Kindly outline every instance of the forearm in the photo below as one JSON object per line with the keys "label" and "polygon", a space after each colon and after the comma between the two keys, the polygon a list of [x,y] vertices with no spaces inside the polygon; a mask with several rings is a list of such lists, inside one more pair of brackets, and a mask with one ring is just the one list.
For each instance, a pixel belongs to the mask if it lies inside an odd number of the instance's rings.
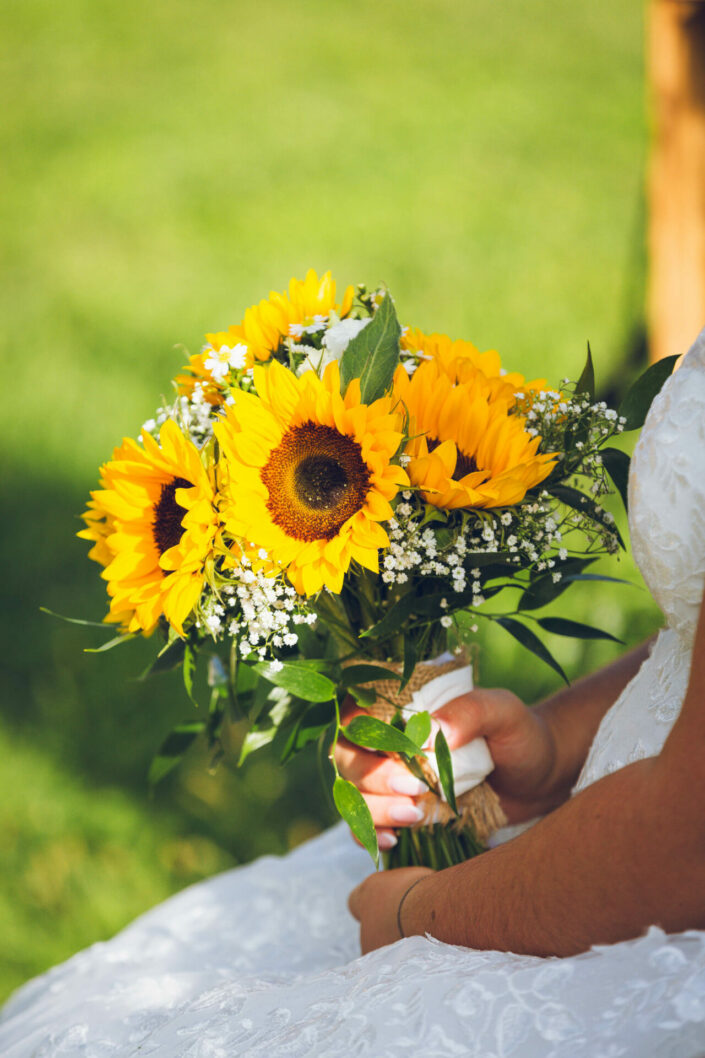
{"label": "forearm", "polygon": [[518,838],[471,861],[429,876],[410,892],[403,909],[404,935],[427,933],[445,941],[483,949],[495,949],[542,955],[570,955],[597,943],[609,943],[635,936],[654,922],[668,931],[705,926],[705,847],[701,835],[700,810],[688,776],[667,774],[660,757],[635,763],[595,783]]}
{"label": "forearm", "polygon": [[536,712],[546,724],[555,748],[555,759],[545,785],[559,802],[567,798],[581,770],[602,718],[637,672],[648,654],[653,640],[649,640],[609,665],[561,690],[534,708]]}

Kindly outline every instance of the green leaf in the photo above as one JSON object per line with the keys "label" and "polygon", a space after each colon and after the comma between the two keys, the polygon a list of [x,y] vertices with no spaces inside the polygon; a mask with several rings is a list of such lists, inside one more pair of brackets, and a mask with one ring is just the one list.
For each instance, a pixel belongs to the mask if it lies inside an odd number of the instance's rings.
{"label": "green leaf", "polygon": [[355,664],[343,668],[340,682],[340,686],[344,688],[354,685],[367,683],[379,680],[386,680],[391,679],[401,680],[401,675],[393,670],[375,665],[359,664]]}
{"label": "green leaf", "polygon": [[107,641],[107,642],[96,648],[84,648],[84,652],[89,653],[99,653],[108,651],[121,644],[137,638],[136,634],[127,634],[117,636]]}
{"label": "green leaf", "polygon": [[311,742],[317,741],[320,736],[331,724],[333,713],[332,702],[318,703],[308,708],[296,722],[290,732],[282,749],[280,756],[281,763],[286,763],[294,754],[298,752]]}
{"label": "green leaf", "polygon": [[587,496],[579,490],[567,485],[555,485],[548,490],[560,501],[587,516],[593,521],[616,535],[621,547],[625,549],[623,540],[615,524],[606,520],[606,512],[602,509],[598,510],[598,506],[593,498]]}
{"label": "green leaf", "polygon": [[430,735],[431,729],[431,719],[430,715],[427,711],[423,711],[412,714],[406,724],[405,729],[405,734],[411,741],[422,747]]}
{"label": "green leaf", "polygon": [[196,669],[197,655],[195,650],[191,645],[187,645],[184,653],[183,662],[183,678],[184,686],[189,697],[193,704],[197,706],[198,704],[194,697],[193,690],[193,681]]}
{"label": "green leaf", "polygon": [[196,722],[178,725],[170,733],[160,747],[151,763],[148,774],[148,782],[153,786],[160,781],[172,770],[177,766],[186,752],[203,731],[205,726],[203,722]]}
{"label": "green leaf", "polygon": [[271,663],[259,662],[252,666],[255,671],[266,680],[288,691],[297,697],[307,701],[320,702],[330,700],[335,697],[335,686],[329,678],[313,669],[310,665],[298,663],[294,661],[280,662],[280,667],[276,667]]}
{"label": "green leaf", "polygon": [[401,692],[406,687],[415,667],[417,660],[417,652],[415,644],[411,637],[404,637],[404,652],[402,678],[399,690]]}
{"label": "green leaf", "polygon": [[626,511],[628,511],[628,481],[630,465],[630,458],[628,454],[616,448],[609,447],[601,450],[600,454],[606,470],[612,480],[620,495]]}
{"label": "green leaf", "polygon": [[276,702],[261,722],[254,724],[244,737],[237,765],[241,766],[250,754],[273,741],[280,729],[290,717],[291,701],[285,696]]}
{"label": "green leaf", "polygon": [[581,574],[571,574],[564,579],[570,583],[580,581],[603,582],[623,584],[633,587],[639,587],[626,579],[597,574]]}
{"label": "green leaf", "polygon": [[65,622],[86,627],[90,627],[99,628],[104,631],[110,631],[114,630],[114,624],[102,622],[97,622],[71,617],[57,613],[40,605],[39,610],[43,613],[59,619]]}
{"label": "green leaf", "polygon": [[643,425],[652,402],[673,370],[678,359],[678,355],[672,355],[659,360],[650,366],[636,381],[627,393],[618,410],[618,416],[626,418],[625,430],[631,430],[639,428]]}
{"label": "green leaf", "polygon": [[359,706],[364,709],[368,709],[375,705],[377,698],[375,691],[367,688],[355,687],[348,688],[350,694]]}
{"label": "green leaf", "polygon": [[593,361],[589,341],[587,347],[587,359],[580,377],[576,385],[575,394],[584,394],[589,397],[591,401],[595,398],[595,378]]}
{"label": "green leaf", "polygon": [[501,617],[496,619],[498,623],[525,647],[551,667],[569,685],[569,681],[562,668],[538,637],[522,623],[509,617]]}
{"label": "green leaf", "polygon": [[575,574],[579,574],[596,559],[566,559],[560,566],[561,578],[557,583],[553,581],[552,572],[542,574],[531,581],[521,597],[517,609],[522,610],[532,610],[543,607],[552,601],[565,591]]}
{"label": "green leaf", "polygon": [[434,748],[440,782],[447,801],[455,814],[459,814],[455,796],[453,770],[450,750],[443,732],[439,729],[435,742]]}
{"label": "green leaf", "polygon": [[344,394],[350,382],[356,378],[360,379],[362,403],[368,404],[384,395],[391,384],[394,372],[399,362],[399,357],[401,329],[391,297],[386,293],[369,324],[352,339],[345,350],[340,362],[341,380],[341,390]]}
{"label": "green leaf", "polygon": [[550,633],[558,635],[584,639],[602,639],[620,643],[624,642],[611,634],[598,628],[568,619],[557,617],[547,617],[538,620],[539,626]]}
{"label": "green leaf", "polygon": [[354,834],[366,849],[377,865],[379,861],[379,852],[375,827],[370,811],[361,793],[354,784],[337,775],[333,785],[333,798],[338,812]]}
{"label": "green leaf", "polygon": [[152,664],[148,666],[140,676],[139,679],[141,681],[152,675],[172,670],[180,665],[183,660],[186,648],[186,641],[182,639],[178,639],[165,645],[160,652]]}
{"label": "green leaf", "polygon": [[347,726],[342,728],[342,733],[348,741],[364,748],[388,752],[397,752],[412,756],[416,755],[425,756],[424,752],[418,744],[411,740],[408,736],[391,725],[372,716],[356,716]]}

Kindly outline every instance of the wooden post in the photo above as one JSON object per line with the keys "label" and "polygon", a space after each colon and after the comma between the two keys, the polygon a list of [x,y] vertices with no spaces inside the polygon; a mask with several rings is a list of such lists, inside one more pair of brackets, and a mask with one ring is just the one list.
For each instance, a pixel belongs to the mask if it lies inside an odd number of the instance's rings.
{"label": "wooden post", "polygon": [[654,122],[654,137],[649,179],[650,186],[648,307],[651,357],[657,359],[669,354],[685,352],[705,324],[705,0],[652,0],[649,33],[649,61]]}

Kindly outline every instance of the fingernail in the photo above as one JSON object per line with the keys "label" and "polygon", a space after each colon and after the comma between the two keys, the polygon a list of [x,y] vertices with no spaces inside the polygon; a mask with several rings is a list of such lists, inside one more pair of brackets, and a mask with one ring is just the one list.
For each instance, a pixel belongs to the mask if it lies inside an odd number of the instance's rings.
{"label": "fingernail", "polygon": [[420,780],[409,774],[401,774],[392,776],[389,781],[389,786],[392,791],[399,794],[411,796],[419,796],[427,790],[426,785]]}
{"label": "fingernail", "polygon": [[392,805],[389,810],[389,816],[393,821],[403,825],[407,825],[419,822],[423,817],[423,810],[414,805],[400,803]]}
{"label": "fingernail", "polygon": [[431,719],[431,731],[428,739],[422,748],[434,749],[436,737],[441,730],[449,743],[452,735],[452,729],[446,720],[441,720]]}
{"label": "fingernail", "polygon": [[378,834],[378,845],[381,850],[386,851],[397,845],[397,837],[391,832],[385,831]]}

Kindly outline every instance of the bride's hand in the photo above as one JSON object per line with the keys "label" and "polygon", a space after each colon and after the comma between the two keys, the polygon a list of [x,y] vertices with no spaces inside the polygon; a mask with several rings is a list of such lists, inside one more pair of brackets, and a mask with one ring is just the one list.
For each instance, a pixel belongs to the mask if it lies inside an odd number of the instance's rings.
{"label": "bride's hand", "polygon": [[[515,823],[527,820],[552,808],[557,802],[551,781],[556,759],[555,743],[550,729],[539,712],[528,708],[512,692],[502,689],[479,689],[451,700],[433,715],[433,739],[440,723],[450,748],[454,749],[481,735],[486,739],[495,767],[488,780],[499,795],[509,822]],[[392,829],[417,823],[422,815],[414,800],[428,789],[414,777],[402,763],[389,757],[356,747],[342,739],[336,749],[336,760],[340,773],[358,786],[368,804],[377,829],[380,848],[390,848],[396,843]],[[345,723],[362,712],[349,698],[342,715]]]}

